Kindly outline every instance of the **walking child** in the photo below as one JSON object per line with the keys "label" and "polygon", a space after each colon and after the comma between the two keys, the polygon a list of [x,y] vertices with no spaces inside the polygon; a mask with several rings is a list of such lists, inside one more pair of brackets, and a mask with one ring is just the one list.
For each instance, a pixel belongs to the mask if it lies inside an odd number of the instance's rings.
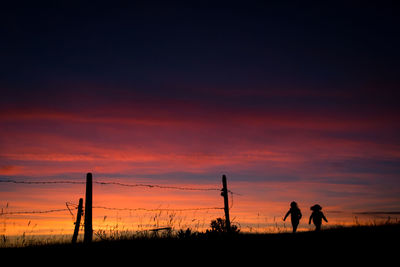
{"label": "walking child", "polygon": [[298,207],[297,203],[295,201],[291,202],[289,211],[287,213],[283,219],[284,222],[290,213],[291,215],[291,220],[293,231],[293,233],[295,233],[299,224],[300,220],[302,216],[301,211]]}
{"label": "walking child", "polygon": [[309,220],[309,224],[311,224],[311,219],[316,227],[315,231],[320,231],[322,222],[322,218],[325,222],[329,222],[328,221],[322,211],[321,212],[322,208],[320,205],[316,204],[310,208],[313,212],[312,213]]}

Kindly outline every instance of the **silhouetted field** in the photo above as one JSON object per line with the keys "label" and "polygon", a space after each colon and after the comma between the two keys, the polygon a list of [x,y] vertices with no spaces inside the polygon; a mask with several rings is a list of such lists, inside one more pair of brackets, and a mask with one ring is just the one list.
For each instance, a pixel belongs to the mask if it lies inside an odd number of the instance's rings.
{"label": "silhouetted field", "polygon": [[85,262],[97,263],[104,266],[122,263],[126,265],[163,265],[212,265],[233,264],[247,266],[269,265],[269,263],[280,263],[285,266],[289,263],[320,265],[347,265],[351,263],[358,267],[360,263],[368,264],[377,263],[381,266],[392,261],[397,262],[398,256],[400,229],[400,224],[390,224],[378,226],[366,226],[344,227],[324,230],[320,232],[307,232],[272,234],[250,234],[242,233],[231,236],[214,234],[214,235],[196,234],[168,237],[152,237],[132,238],[124,240],[104,241],[94,242],[90,244],[64,244],[46,245],[17,248],[4,248],[0,249],[3,261],[19,262],[26,261],[31,264],[35,263],[48,264],[74,263],[80,266]]}

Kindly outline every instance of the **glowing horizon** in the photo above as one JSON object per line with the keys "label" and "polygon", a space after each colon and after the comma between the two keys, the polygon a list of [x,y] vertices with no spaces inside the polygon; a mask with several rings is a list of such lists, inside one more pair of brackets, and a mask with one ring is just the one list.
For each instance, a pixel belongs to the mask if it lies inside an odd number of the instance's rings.
{"label": "glowing horizon", "polygon": [[[108,185],[94,184],[94,198],[93,223],[95,232],[99,231],[127,233],[133,233],[163,227],[171,227],[175,230],[190,228],[194,231],[204,231],[209,228],[211,220],[224,216],[223,209],[223,202],[218,190],[218,184],[175,184],[171,182],[158,184],[162,186],[183,186],[187,188],[215,188],[215,191],[185,191],[161,188],[137,187],[121,187],[117,185]],[[6,207],[2,207],[2,212],[37,211],[65,208],[64,204],[68,201],[72,214],[66,210],[58,212],[45,214],[4,214],[1,218],[3,226],[2,234],[6,236],[53,235],[71,235],[76,214],[76,206],[78,198],[84,198],[85,184],[50,184],[46,185],[30,184],[16,184],[14,188],[13,194],[5,194],[1,197],[9,199]],[[313,226],[307,223],[310,212],[308,206],[312,205],[316,196],[295,196],[299,186],[308,187],[312,184],[283,185],[279,182],[265,183],[239,182],[231,185],[229,189],[238,194],[230,195],[230,211],[233,224],[238,225],[242,232],[258,233],[290,232],[290,219],[283,223],[282,219],[288,208],[288,203],[277,198],[290,200],[277,191],[284,190],[285,194],[293,196],[297,199],[303,214],[303,218],[299,227],[299,231],[313,230]],[[340,205],[324,206],[324,211],[329,220],[325,227],[329,227],[362,224],[375,224],[398,220],[398,215],[393,214],[389,220],[386,215],[372,214],[361,215],[363,210],[344,210]],[[254,186],[259,191],[269,191],[271,195],[261,200],[251,195],[254,191]],[[117,179],[112,181],[122,182],[131,181],[131,179]],[[210,210],[195,210],[197,209],[210,208]],[[25,200],[14,198],[22,196]],[[104,179],[95,179],[95,181],[104,181]],[[181,209],[194,209],[186,211]],[[256,205],[261,202],[262,206]]]}

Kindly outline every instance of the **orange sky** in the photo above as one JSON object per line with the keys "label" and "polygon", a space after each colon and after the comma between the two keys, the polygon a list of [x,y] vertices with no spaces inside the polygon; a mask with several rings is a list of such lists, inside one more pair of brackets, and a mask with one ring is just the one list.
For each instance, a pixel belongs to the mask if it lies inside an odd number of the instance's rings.
{"label": "orange sky", "polygon": [[[62,180],[84,181],[86,171],[91,171],[97,181],[120,181],[128,183],[143,183],[184,186],[221,188],[221,174],[227,174],[230,189],[241,195],[234,195],[231,217],[246,231],[275,231],[285,226],[290,228],[290,223],[283,224],[281,220],[292,200],[297,201],[304,213],[302,229],[308,229],[309,206],[319,202],[325,209],[331,224],[354,223],[354,212],[365,211],[392,211],[398,208],[398,188],[390,185],[398,176],[390,160],[399,158],[398,146],[383,142],[377,142],[351,137],[361,132],[391,129],[386,121],[372,119],[365,121],[345,116],[322,116],[309,113],[298,114],[293,118],[289,115],[231,113],[187,118],[185,114],[175,116],[170,120],[157,110],[151,115],[136,115],[134,108],[128,116],[122,116],[118,111],[102,110],[99,115],[84,112],[80,114],[45,111],[18,112],[12,109],[1,113],[1,159],[0,174],[2,179],[55,181]],[[223,203],[218,191],[212,192],[183,192],[171,190],[141,188],[137,189],[95,185],[94,206],[101,206],[121,208],[175,208],[222,207]],[[35,185],[2,183],[1,206],[6,211],[42,210],[65,208],[65,202],[77,203],[79,198],[84,196],[84,185]],[[72,228],[73,216],[66,212],[54,214],[3,216],[5,233],[10,234],[24,232],[36,225],[30,232],[47,233],[53,228],[67,234]],[[150,221],[156,212],[131,212],[94,209],[95,228],[103,228],[118,224],[130,229],[151,228]],[[179,227],[192,226],[197,221],[197,228],[208,228],[210,220],[224,215],[221,209],[207,212],[180,212],[174,215],[179,222]],[[171,213],[165,212],[159,226],[167,224]],[[388,159],[388,164],[380,159]]]}
{"label": "orange sky", "polygon": [[[221,188],[221,175],[227,175],[229,188],[241,195],[234,195],[231,217],[246,231],[281,229],[291,223],[281,221],[292,200],[297,201],[304,214],[301,229],[308,229],[309,206],[318,203],[324,208],[330,224],[354,222],[354,212],[374,212],[384,218],[400,211],[400,170],[399,49],[400,45],[399,20],[395,7],[379,5],[332,8],[322,2],[310,9],[307,5],[279,6],[265,1],[256,7],[249,5],[195,8],[168,5],[164,7],[145,4],[131,8],[90,7],[85,9],[61,7],[32,9],[23,5],[15,9],[3,7],[0,11],[2,40],[0,76],[0,209],[10,212],[36,210],[63,209],[66,202],[76,203],[85,194],[82,184],[18,184],[1,182],[10,179],[18,181],[84,181],[86,173],[92,172],[96,181],[102,181]],[[188,208],[223,206],[219,191],[201,192],[96,185],[94,189],[94,205],[122,208]],[[73,228],[73,216],[66,211],[49,214],[0,216],[1,234],[42,233],[56,232],[70,233]],[[154,227],[154,214],[143,212],[122,212],[94,209],[95,229],[120,225],[130,229]],[[199,213],[162,214],[157,225],[165,225],[172,217],[181,228],[196,224],[197,229],[207,227],[210,220],[224,215],[220,210]]]}

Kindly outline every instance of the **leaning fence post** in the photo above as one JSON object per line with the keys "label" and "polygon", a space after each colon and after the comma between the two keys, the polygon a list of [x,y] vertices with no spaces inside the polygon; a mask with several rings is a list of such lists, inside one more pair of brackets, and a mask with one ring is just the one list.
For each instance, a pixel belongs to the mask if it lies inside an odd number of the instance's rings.
{"label": "leaning fence post", "polygon": [[86,182],[86,186],[85,207],[85,211],[84,232],[84,242],[89,244],[92,240],[93,231],[92,224],[92,194],[93,196],[92,187],[92,175],[91,173],[87,173]]}
{"label": "leaning fence post", "polygon": [[226,176],[224,174],[222,177],[222,182],[223,186],[221,194],[224,198],[224,206],[225,216],[226,228],[227,232],[229,232],[231,231],[231,227],[229,215],[229,210],[228,193]]}
{"label": "leaning fence post", "polygon": [[74,233],[72,239],[72,243],[74,244],[76,243],[79,231],[80,224],[81,220],[81,217],[83,209],[83,200],[81,197],[79,200],[77,215],[77,217],[76,219]]}

